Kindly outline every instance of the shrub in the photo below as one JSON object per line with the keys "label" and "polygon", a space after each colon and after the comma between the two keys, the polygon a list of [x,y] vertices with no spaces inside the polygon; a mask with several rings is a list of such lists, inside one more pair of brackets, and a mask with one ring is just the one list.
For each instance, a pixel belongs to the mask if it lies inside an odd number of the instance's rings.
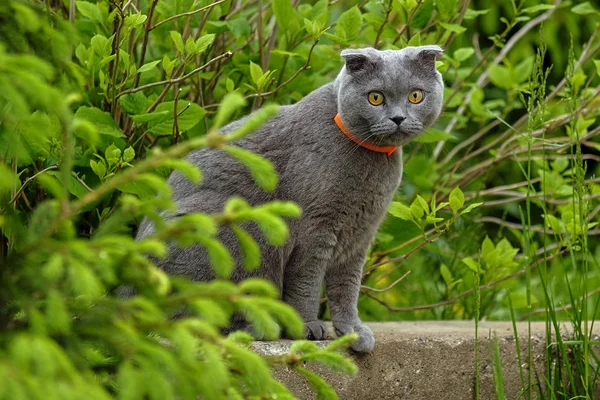
{"label": "shrub", "polygon": [[[598,315],[600,276],[599,268],[598,137],[599,75],[597,9],[591,2],[541,4],[535,1],[373,0],[361,2],[230,0],[49,1],[44,5],[25,0],[9,0],[0,4],[0,180],[2,236],[0,278],[0,369],[20,378],[0,387],[3,397],[46,395],[49,387],[61,396],[81,390],[101,396],[146,396],[235,396],[247,397],[285,389],[269,377],[268,366],[278,361],[292,366],[329,395],[319,379],[300,367],[301,353],[262,361],[244,346],[250,338],[240,333],[224,338],[218,330],[235,310],[245,309],[270,336],[278,335],[275,320],[297,334],[302,326],[292,310],[274,299],[273,288],[263,282],[198,284],[165,276],[147,257],[163,255],[165,240],[206,245],[219,276],[226,279],[232,261],[213,233],[218,223],[233,223],[252,215],[277,228],[272,239],[281,243],[286,233],[284,221],[299,213],[292,203],[250,207],[233,198],[221,215],[195,215],[174,223],[163,223],[159,213],[172,207],[164,177],[174,168],[199,181],[202,173],[182,160],[187,152],[206,145],[228,149],[229,143],[252,128],[216,141],[216,131],[226,121],[260,108],[255,127],[276,110],[269,103],[292,103],[333,78],[342,65],[339,54],[341,48],[373,46],[384,50],[435,42],[446,49],[438,67],[445,79],[445,111],[435,126],[404,150],[404,180],[366,263],[360,307],[364,319],[542,319],[558,334],[560,319],[573,321],[575,341],[547,345],[561,362],[547,365],[546,379],[552,391],[588,395],[598,370],[587,323]],[[274,187],[276,180],[268,161],[245,153],[238,154],[264,190]],[[135,243],[130,237],[142,216],[152,217],[159,229],[153,238]],[[134,285],[141,294],[123,303],[109,293],[120,284]],[[248,267],[255,267],[259,259],[254,244],[241,233]],[[184,303],[193,311],[191,317],[173,322],[167,317]],[[265,378],[258,387],[242,375],[249,370]],[[336,355],[334,365],[350,371],[352,367]],[[305,343],[296,348],[305,352],[317,351]],[[522,392],[532,386],[531,370]]]}

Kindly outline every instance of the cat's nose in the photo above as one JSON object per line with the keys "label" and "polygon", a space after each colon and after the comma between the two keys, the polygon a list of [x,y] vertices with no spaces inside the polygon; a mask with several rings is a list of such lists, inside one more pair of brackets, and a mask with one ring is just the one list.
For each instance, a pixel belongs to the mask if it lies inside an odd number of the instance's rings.
{"label": "cat's nose", "polygon": [[399,126],[405,119],[405,117],[398,116],[394,116],[396,117],[389,118]]}

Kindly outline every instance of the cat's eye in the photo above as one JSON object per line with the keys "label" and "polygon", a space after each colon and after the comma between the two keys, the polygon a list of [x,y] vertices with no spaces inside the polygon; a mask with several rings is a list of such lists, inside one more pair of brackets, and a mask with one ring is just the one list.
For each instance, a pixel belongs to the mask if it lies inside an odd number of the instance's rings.
{"label": "cat's eye", "polygon": [[368,96],[368,100],[371,105],[377,106],[382,104],[384,100],[384,97],[382,93],[378,92],[370,92]]}
{"label": "cat's eye", "polygon": [[410,93],[408,97],[409,102],[416,104],[420,103],[423,99],[423,91],[419,89],[413,89]]}

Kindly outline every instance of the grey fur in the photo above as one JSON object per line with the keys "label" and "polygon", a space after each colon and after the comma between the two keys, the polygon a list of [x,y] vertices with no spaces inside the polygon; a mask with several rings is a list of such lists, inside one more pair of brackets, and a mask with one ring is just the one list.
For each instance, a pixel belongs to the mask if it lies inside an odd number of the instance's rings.
{"label": "grey fur", "polygon": [[[327,327],[317,319],[321,286],[325,282],[334,329],[338,335],[357,332],[360,338],[352,347],[358,352],[370,352],[374,345],[373,333],[358,317],[357,304],[365,255],[401,179],[402,170],[401,149],[389,156],[360,147],[343,135],[332,120],[338,111],[345,125],[354,136],[377,145],[404,145],[434,122],[442,109],[443,81],[435,66],[435,59],[443,51],[437,46],[422,46],[393,51],[380,51],[373,49],[345,50],[341,53],[347,63],[334,82],[327,84],[311,93],[296,104],[282,107],[279,114],[254,133],[235,144],[271,159],[281,178],[274,193],[266,193],[256,186],[247,169],[224,152],[210,149],[204,149],[191,154],[188,159],[203,170],[204,180],[196,187],[178,173],[173,173],[169,179],[178,207],[178,215],[199,211],[209,213],[221,211],[226,200],[232,196],[242,196],[254,205],[277,199],[294,201],[303,208],[302,218],[289,221],[290,239],[283,247],[272,247],[267,244],[256,226],[248,224],[247,229],[259,243],[262,253],[262,266],[254,272],[248,272],[240,264],[240,249],[232,232],[223,226],[218,235],[238,262],[231,280],[239,281],[252,276],[268,279],[281,291],[283,300],[295,308],[305,322],[307,338],[324,339],[327,335]],[[198,245],[183,249],[171,245],[168,257],[158,263],[167,273],[185,275],[199,282],[214,279],[205,250]],[[375,90],[385,94],[385,104],[373,107],[367,100],[368,93]],[[421,104],[408,103],[408,94],[414,88],[423,89],[424,98]],[[146,220],[139,229],[138,239],[153,233],[153,226]],[[223,131],[231,131],[243,123],[243,119],[227,126]],[[393,117],[405,118],[398,126]]]}

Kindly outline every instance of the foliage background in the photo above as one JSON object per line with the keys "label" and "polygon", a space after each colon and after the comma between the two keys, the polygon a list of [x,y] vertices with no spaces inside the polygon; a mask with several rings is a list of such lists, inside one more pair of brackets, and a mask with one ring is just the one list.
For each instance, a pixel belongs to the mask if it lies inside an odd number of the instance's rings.
{"label": "foliage background", "polygon": [[[260,108],[256,126],[275,110],[267,104],[291,104],[334,78],[342,65],[339,54],[342,48],[372,46],[385,50],[436,42],[446,50],[438,65],[446,84],[444,112],[434,128],[405,149],[405,174],[394,205],[373,246],[365,270],[360,309],[364,320],[453,319],[541,319],[556,327],[559,320],[571,320],[578,329],[582,361],[573,368],[586,378],[568,389],[584,393],[593,383],[589,362],[589,321],[597,317],[600,298],[600,231],[598,114],[600,97],[598,7],[591,2],[495,0],[247,1],[218,0],[46,1],[11,0],[0,4],[0,179],[2,218],[0,316],[2,357],[21,357],[23,378],[43,367],[26,357],[28,349],[62,360],[63,366],[44,372],[48,382],[67,377],[68,387],[93,386],[98,398],[108,395],[137,397],[144,386],[127,387],[124,382],[161,379],[151,359],[183,377],[174,383],[163,376],[161,397],[214,392],[210,383],[194,383],[193,372],[208,360],[223,366],[217,382],[240,382],[233,390],[241,396],[273,392],[276,382],[253,388],[238,372],[251,369],[231,362],[234,353],[250,364],[258,362],[241,344],[249,338],[225,339],[216,330],[236,309],[252,313],[266,332],[276,337],[275,319],[297,330],[297,317],[273,298],[270,288],[254,281],[244,287],[196,285],[164,276],[145,255],[149,252],[160,255],[168,237],[186,244],[196,241],[212,249],[213,264],[225,278],[232,262],[213,236],[216,224],[259,220],[274,244],[286,239],[285,219],[298,214],[294,206],[277,204],[253,211],[237,199],[221,215],[195,217],[164,228],[152,241],[137,243],[130,239],[144,214],[161,223],[158,211],[170,207],[164,179],[174,167],[199,180],[200,174],[180,159],[195,147],[214,146],[230,152],[251,169],[259,185],[268,190],[276,181],[268,161],[234,151],[228,143],[252,128],[221,142],[214,133],[224,122]],[[196,355],[185,374],[172,349],[163,349],[159,337],[166,337]],[[123,305],[109,293],[121,283],[134,284],[142,295]],[[271,362],[289,364],[326,392],[316,378],[301,368],[295,356],[261,363],[265,375]],[[193,305],[195,313],[191,319],[171,323],[166,317],[182,304]],[[351,373],[352,368],[328,351],[322,360]],[[256,265],[258,259],[251,242],[246,241],[248,268]],[[27,384],[3,386],[12,397]],[[307,343],[300,353],[317,354]],[[91,327],[101,327],[105,335],[93,335]],[[3,371],[14,368],[0,358]],[[224,342],[229,351],[219,355]]]}

